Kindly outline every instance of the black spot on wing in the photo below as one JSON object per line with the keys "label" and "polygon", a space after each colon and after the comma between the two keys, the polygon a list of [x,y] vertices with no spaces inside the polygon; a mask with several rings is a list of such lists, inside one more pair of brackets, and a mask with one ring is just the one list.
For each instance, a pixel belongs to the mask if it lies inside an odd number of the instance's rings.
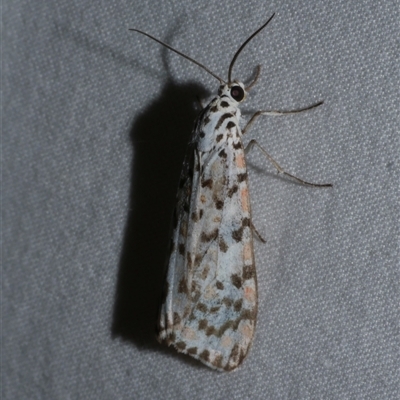
{"label": "black spot on wing", "polygon": [[208,323],[206,319],[202,319],[199,321],[198,328],[199,330],[203,330],[207,328],[207,325]]}
{"label": "black spot on wing", "polygon": [[199,356],[201,359],[207,362],[209,362],[210,356],[210,352],[207,350],[203,350],[203,351]]}
{"label": "black spot on wing", "polygon": [[213,181],[212,179],[208,179],[206,180],[202,180],[201,185],[203,188],[208,187],[210,189],[211,189],[213,185]]}
{"label": "black spot on wing", "polygon": [[247,266],[244,266],[243,271],[243,279],[245,279],[246,280],[255,278],[256,274],[256,272],[255,265],[251,265]]}
{"label": "black spot on wing", "polygon": [[204,313],[206,313],[208,309],[207,310],[207,306],[203,303],[198,303],[196,307],[198,310]]}
{"label": "black spot on wing", "polygon": [[246,217],[242,219],[242,225],[239,229],[235,230],[232,231],[232,237],[236,242],[240,242],[242,240],[243,236],[243,232],[245,228],[250,226],[250,219]]}
{"label": "black spot on wing", "polygon": [[239,353],[239,345],[237,342],[233,347],[233,348],[230,355],[231,358],[236,359],[238,357]]}
{"label": "black spot on wing", "polygon": [[228,249],[228,246],[222,237],[220,237],[219,242],[219,246],[220,250],[224,253],[226,253]]}
{"label": "black spot on wing", "polygon": [[242,285],[242,279],[239,275],[235,274],[234,273],[231,277],[231,281],[233,285],[239,289]]}
{"label": "black spot on wing", "polygon": [[233,231],[232,233],[232,237],[236,242],[240,242],[242,240],[243,234],[243,226],[238,229]]}
{"label": "black spot on wing", "polygon": [[203,231],[200,237],[201,241],[204,242],[209,242],[215,239],[218,235],[218,229],[216,228],[215,230],[208,234]]}
{"label": "black spot on wing", "polygon": [[196,212],[192,212],[191,217],[194,222],[197,222],[199,220],[198,215]]}
{"label": "black spot on wing", "polygon": [[223,356],[220,354],[218,354],[215,358],[212,363],[214,367],[221,369],[222,367]]}
{"label": "black spot on wing", "polygon": [[225,296],[222,300],[222,303],[226,305],[225,306],[229,308],[230,307],[231,307],[233,302],[230,298],[226,297]]}
{"label": "black spot on wing", "polygon": [[206,330],[206,335],[209,336],[213,335],[217,336],[218,334],[218,330],[213,326],[208,326]]}
{"label": "black spot on wing", "polygon": [[235,302],[233,306],[234,310],[237,312],[239,312],[241,310],[243,302],[243,299],[240,299],[236,301]]}
{"label": "black spot on wing", "polygon": [[250,219],[248,217],[244,217],[246,218],[243,218],[242,222],[242,226],[245,227],[249,227],[250,225]]}
{"label": "black spot on wing", "polygon": [[186,343],[182,341],[181,341],[177,343],[176,342],[175,346],[177,349],[182,351],[183,350],[186,348]]}
{"label": "black spot on wing", "polygon": [[226,154],[225,149],[222,149],[218,154],[221,158],[225,158],[226,160],[227,156],[227,152]]}
{"label": "black spot on wing", "polygon": [[237,150],[243,148],[242,143],[240,140],[237,142],[233,143],[233,148]]}
{"label": "black spot on wing", "polygon": [[236,193],[238,190],[238,185],[234,184],[236,185],[234,185],[230,188],[228,189],[227,196],[231,198],[235,192]]}
{"label": "black spot on wing", "polygon": [[198,350],[197,347],[193,347],[189,348],[186,350],[187,354],[194,355],[196,355]]}
{"label": "black spot on wing", "polygon": [[203,255],[201,254],[196,254],[194,264],[196,265],[194,266],[198,266],[200,265],[203,258]]}
{"label": "black spot on wing", "polygon": [[246,309],[242,311],[241,315],[241,319],[255,320],[257,315],[257,309],[255,308],[251,310],[250,309]]}
{"label": "black spot on wing", "polygon": [[204,119],[203,123],[205,124],[203,125],[207,125],[210,121],[210,117],[208,116],[207,115]]}
{"label": "black spot on wing", "polygon": [[220,210],[223,208],[224,202],[221,200],[217,200],[215,204],[217,209]]}
{"label": "black spot on wing", "polygon": [[241,173],[237,175],[237,178],[238,182],[241,182],[246,180],[248,175],[247,176],[247,172],[243,173]]}
{"label": "black spot on wing", "polygon": [[210,108],[210,113],[214,113],[218,111],[218,109],[217,105],[215,105]]}

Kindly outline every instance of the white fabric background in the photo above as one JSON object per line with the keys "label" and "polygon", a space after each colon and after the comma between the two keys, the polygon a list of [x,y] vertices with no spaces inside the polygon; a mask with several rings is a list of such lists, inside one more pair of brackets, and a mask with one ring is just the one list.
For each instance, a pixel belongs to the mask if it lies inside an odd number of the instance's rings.
{"label": "white fabric background", "polygon": [[[67,0],[54,1],[3,1],[2,99],[3,157],[2,204],[2,399],[248,399],[393,399],[399,397],[399,148],[399,3],[395,1],[224,1],[129,1],[87,2]],[[258,63],[263,66],[261,79],[242,108],[245,113],[260,109],[296,109],[324,99],[325,105],[302,115],[260,118],[244,141],[255,138],[290,172],[314,182],[334,183],[334,189],[309,189],[280,178],[256,149],[248,158],[253,220],[268,244],[255,243],[259,288],[259,312],[257,332],[251,353],[237,373],[217,373],[155,342],[154,331],[177,183],[185,147],[195,116],[196,97],[215,93],[219,82],[194,65],[127,28],[140,28],[179,48],[225,78],[231,57],[244,39],[273,14],[277,14],[269,27],[251,42],[235,64],[234,77],[247,80]]]}

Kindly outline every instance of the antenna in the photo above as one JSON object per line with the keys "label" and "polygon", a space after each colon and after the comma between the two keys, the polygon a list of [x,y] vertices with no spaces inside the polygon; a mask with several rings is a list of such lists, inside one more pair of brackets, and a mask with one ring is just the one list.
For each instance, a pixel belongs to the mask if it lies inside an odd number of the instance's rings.
{"label": "antenna", "polygon": [[259,32],[265,28],[272,19],[274,17],[275,13],[268,19],[268,21],[252,34],[239,48],[235,54],[230,64],[228,74],[228,83],[232,82],[231,78],[233,66],[238,56],[251,39],[256,36]]}
{"label": "antenna", "polygon": [[175,49],[169,45],[165,43],[145,32],[141,31],[137,29],[131,29],[131,28],[128,30],[137,32],[146,36],[157,42],[176,53],[181,56],[185,58],[199,66],[210,74],[217,79],[222,83],[226,84],[226,82],[221,78],[206,67],[200,63],[190,57]]}

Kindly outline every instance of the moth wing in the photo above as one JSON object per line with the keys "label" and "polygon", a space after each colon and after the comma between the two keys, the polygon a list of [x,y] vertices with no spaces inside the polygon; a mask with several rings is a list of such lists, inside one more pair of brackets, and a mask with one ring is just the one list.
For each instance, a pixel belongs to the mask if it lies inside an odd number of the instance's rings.
{"label": "moth wing", "polygon": [[211,367],[221,370],[233,370],[240,364],[246,355],[251,344],[255,327],[257,308],[256,280],[250,223],[250,210],[243,147],[233,149],[232,143],[224,142],[218,150],[207,153],[194,153],[194,171],[191,184],[189,210],[181,212],[174,238],[177,247],[171,256],[168,277],[169,288],[167,298],[163,305],[161,319],[164,329],[160,333],[160,338],[175,346],[177,350],[199,359]]}
{"label": "moth wing", "polygon": [[187,301],[186,291],[182,283],[187,281],[188,277],[188,272],[186,266],[185,249],[187,237],[190,236],[189,227],[189,211],[191,207],[191,199],[193,184],[193,179],[198,180],[197,174],[194,174],[194,145],[189,145],[181,173],[177,198],[173,219],[173,233],[171,243],[171,250],[168,267],[158,325],[158,341],[167,341],[167,344],[173,344],[171,338],[178,316],[184,312]]}

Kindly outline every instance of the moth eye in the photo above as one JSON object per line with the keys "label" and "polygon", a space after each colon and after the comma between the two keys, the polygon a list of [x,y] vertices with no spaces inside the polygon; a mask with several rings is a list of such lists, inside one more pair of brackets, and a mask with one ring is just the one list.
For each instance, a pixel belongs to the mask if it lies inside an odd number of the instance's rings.
{"label": "moth eye", "polygon": [[242,87],[240,86],[233,86],[230,92],[233,99],[239,102],[243,100],[244,96],[244,91]]}

